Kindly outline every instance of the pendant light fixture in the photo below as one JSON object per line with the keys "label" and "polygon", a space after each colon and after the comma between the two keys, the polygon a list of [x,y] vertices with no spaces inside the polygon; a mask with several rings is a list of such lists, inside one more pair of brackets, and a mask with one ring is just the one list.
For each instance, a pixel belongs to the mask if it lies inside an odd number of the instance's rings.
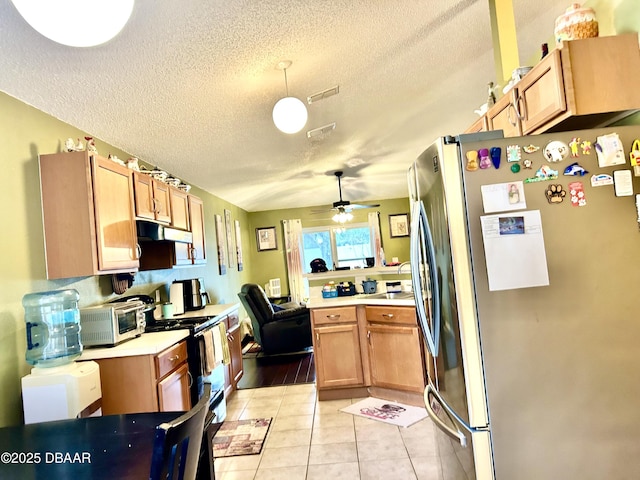
{"label": "pendant light fixture", "polygon": [[303,129],[306,124],[308,116],[306,108],[303,102],[298,98],[289,96],[286,69],[290,67],[293,62],[286,60],[278,63],[276,68],[284,71],[286,93],[286,97],[282,98],[274,105],[272,114],[274,123],[277,128],[284,133],[293,134],[298,132]]}
{"label": "pendant light fixture", "polygon": [[353,215],[352,214],[341,207],[338,212],[332,218],[333,221],[337,223],[343,224],[352,220],[353,219]]}
{"label": "pendant light fixture", "polygon": [[11,0],[15,7],[28,24],[38,32],[52,41],[68,46],[77,47],[90,47],[102,44],[114,38],[122,29],[128,21],[133,11],[134,0]]}

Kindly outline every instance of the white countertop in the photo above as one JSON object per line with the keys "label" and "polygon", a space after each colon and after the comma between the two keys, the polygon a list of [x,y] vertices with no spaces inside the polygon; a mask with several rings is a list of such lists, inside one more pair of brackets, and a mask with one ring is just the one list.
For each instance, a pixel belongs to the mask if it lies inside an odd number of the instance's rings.
{"label": "white countertop", "polygon": [[174,315],[172,318],[177,320],[185,318],[212,318],[218,316],[228,315],[239,308],[239,303],[233,303],[231,304],[212,304],[206,305],[203,309],[185,312],[184,314]]}
{"label": "white countertop", "polygon": [[330,298],[311,298],[307,303],[307,308],[322,308],[338,306],[365,305],[381,305],[404,306],[415,307],[415,300],[412,298],[396,298],[392,299],[384,298],[372,298],[372,295],[364,294],[359,294],[351,296],[346,296]]}
{"label": "white countertop", "polygon": [[185,329],[181,330],[174,330],[168,331],[143,333],[140,337],[126,341],[114,347],[84,348],[83,352],[78,361],[144,355],[155,355],[177,343],[181,340],[189,336],[189,330]]}

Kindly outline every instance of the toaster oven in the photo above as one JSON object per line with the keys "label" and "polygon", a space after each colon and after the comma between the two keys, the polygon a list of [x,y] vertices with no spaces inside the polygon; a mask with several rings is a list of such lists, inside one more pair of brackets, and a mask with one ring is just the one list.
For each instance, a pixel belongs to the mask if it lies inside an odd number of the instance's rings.
{"label": "toaster oven", "polygon": [[139,336],[144,332],[146,324],[144,312],[145,304],[141,301],[132,301],[119,304],[108,304],[80,309],[81,340],[84,347],[114,346],[125,341]]}

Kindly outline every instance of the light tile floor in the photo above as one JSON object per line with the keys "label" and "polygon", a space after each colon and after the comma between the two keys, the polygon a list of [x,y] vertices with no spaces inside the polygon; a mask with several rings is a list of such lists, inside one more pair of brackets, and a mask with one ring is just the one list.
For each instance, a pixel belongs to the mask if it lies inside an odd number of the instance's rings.
{"label": "light tile floor", "polygon": [[[227,420],[273,417],[273,421],[261,453],[257,455],[217,458],[215,462],[216,480],[304,480],[345,479],[441,480],[445,469],[438,452],[442,453],[442,448],[438,446],[432,421],[426,419],[407,428],[399,427],[340,412],[342,408],[361,399],[352,399],[316,402],[315,384],[271,387],[237,391],[227,405]],[[450,453],[455,456],[453,448]]]}

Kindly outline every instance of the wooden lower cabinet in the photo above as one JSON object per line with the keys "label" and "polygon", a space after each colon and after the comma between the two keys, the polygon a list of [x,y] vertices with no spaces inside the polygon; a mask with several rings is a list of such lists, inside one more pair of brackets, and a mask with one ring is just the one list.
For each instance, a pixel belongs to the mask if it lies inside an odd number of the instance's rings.
{"label": "wooden lower cabinet", "polygon": [[104,415],[165,411],[182,411],[191,409],[190,391],[189,386],[191,381],[188,370],[186,341],[182,341],[155,355],[142,355],[101,359],[93,360],[99,364],[102,394],[102,411]]}
{"label": "wooden lower cabinet", "polygon": [[370,325],[368,329],[371,372],[371,380],[372,386],[378,386],[386,388],[422,393],[425,387],[418,327],[402,326]]}
{"label": "wooden lower cabinet", "polygon": [[225,366],[225,396],[229,396],[233,391],[237,389],[237,385],[244,373],[243,367],[241,337],[238,314],[230,314],[225,321],[227,328],[227,339],[229,347],[230,357],[230,363]]}
{"label": "wooden lower cabinet", "polygon": [[316,327],[313,331],[314,337],[314,346],[316,369],[316,380],[318,388],[345,387],[364,385],[364,382],[358,328],[358,324],[345,324]]}
{"label": "wooden lower cabinet", "polygon": [[316,370],[316,381],[319,392],[334,393],[350,389],[355,390],[368,387],[405,392],[407,394],[422,394],[425,386],[425,368],[422,343],[414,307],[377,305],[373,306],[358,305],[329,308],[312,309],[313,338]]}

